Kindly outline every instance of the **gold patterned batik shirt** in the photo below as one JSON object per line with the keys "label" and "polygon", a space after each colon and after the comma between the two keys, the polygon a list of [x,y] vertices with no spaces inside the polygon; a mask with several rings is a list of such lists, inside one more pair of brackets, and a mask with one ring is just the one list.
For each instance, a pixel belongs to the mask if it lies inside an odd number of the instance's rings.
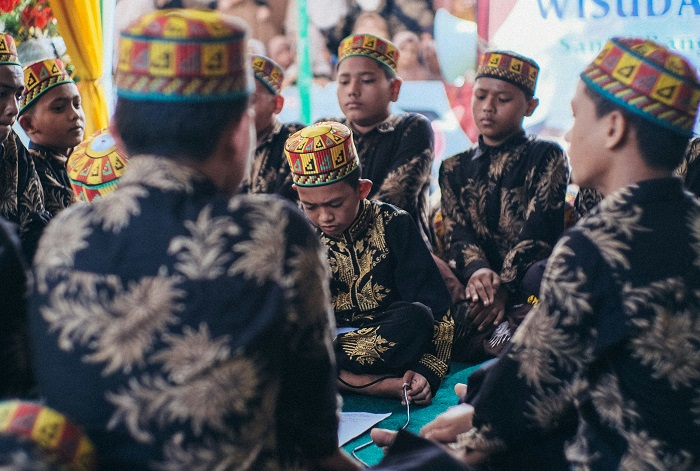
{"label": "gold patterned batik shirt", "polygon": [[[337,238],[321,233],[321,238],[327,249],[332,275],[330,286],[337,325],[341,327],[361,327],[366,319],[371,322],[376,315],[398,302],[421,303],[431,311],[434,320],[432,340],[413,369],[423,375],[433,386],[438,385],[446,373],[451,353],[454,325],[449,310],[450,296],[437,268],[414,222],[407,213],[391,205],[374,201],[362,200],[357,218],[349,228]],[[381,331],[373,337],[379,351],[392,346],[380,339]]]}
{"label": "gold patterned batik shirt", "polygon": [[51,216],[45,209],[43,189],[32,158],[15,132],[11,131],[8,137],[0,144],[2,148],[0,160],[0,215],[18,226],[24,254],[28,261],[32,259],[36,246],[44,228]]}
{"label": "gold patterned batik shirt", "polygon": [[33,159],[37,173],[41,182],[44,195],[44,202],[47,211],[53,216],[76,201],[75,193],[72,189],[66,168],[67,157],[61,154],[42,146],[37,145],[30,142],[30,148],[29,152]]}
{"label": "gold patterned batik shirt", "polygon": [[284,145],[289,136],[304,127],[302,123],[282,123],[276,119],[274,124],[267,134],[260,139],[256,149],[249,176],[242,184],[242,192],[256,194],[278,194],[294,202],[298,200],[297,194],[292,187],[293,182],[290,169],[284,154]]}
{"label": "gold patterned batik shirt", "polygon": [[89,205],[74,205],[61,212],[47,227],[36,257],[30,315],[39,391],[47,404],[81,424],[97,447],[101,470],[151,469],[156,470],[259,470],[306,469],[307,458],[326,457],[337,449],[337,395],[332,350],[330,297],[327,284],[328,270],[320,242],[301,212],[280,197],[264,195],[237,195],[230,199],[219,194],[212,183],[194,170],[161,157],[133,156],[116,192]]}
{"label": "gold patterned batik shirt", "polygon": [[[682,189],[679,178],[648,180],[621,189],[606,197],[591,214],[566,233],[553,251],[544,275],[540,300],[517,331],[510,346],[485,377],[475,403],[474,429],[462,438],[462,445],[475,449],[512,452],[538,448],[547,438],[560,435],[558,452],[565,465],[545,469],[600,470],[700,470],[700,202]],[[555,454],[554,441],[549,440],[550,449],[539,451]],[[567,438],[566,424],[574,420]],[[521,462],[522,469],[538,469]]]}
{"label": "gold patterned batik shirt", "polygon": [[535,262],[547,257],[564,228],[565,197],[568,180],[568,166],[561,148],[556,144],[527,136],[522,131],[498,147],[487,146],[480,136],[478,144],[465,152],[449,158],[442,163],[439,176],[442,212],[450,266],[463,283],[467,283],[472,274],[479,269],[488,267],[500,275],[502,284],[512,293],[518,293],[520,282],[528,268]]}

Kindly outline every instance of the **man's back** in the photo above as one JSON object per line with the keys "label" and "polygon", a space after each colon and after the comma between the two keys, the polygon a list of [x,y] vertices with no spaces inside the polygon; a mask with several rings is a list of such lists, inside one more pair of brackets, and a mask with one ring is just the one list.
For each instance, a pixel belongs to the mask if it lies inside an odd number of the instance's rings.
{"label": "man's back", "polygon": [[158,469],[279,468],[283,460],[293,460],[296,449],[309,456],[325,456],[336,448],[336,401],[330,349],[328,299],[319,243],[301,214],[276,197],[240,197],[228,199],[218,195],[213,183],[185,167],[162,158],[135,157],[116,191],[107,198],[63,212],[47,230],[35,265],[36,281],[31,316],[39,390],[47,403],[84,426],[98,451],[102,469],[145,469],[160,465]]}

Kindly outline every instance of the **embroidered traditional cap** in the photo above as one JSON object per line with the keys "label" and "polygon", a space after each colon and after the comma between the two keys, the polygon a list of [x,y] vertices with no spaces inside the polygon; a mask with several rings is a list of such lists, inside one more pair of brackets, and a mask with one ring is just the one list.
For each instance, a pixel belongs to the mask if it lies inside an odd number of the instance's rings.
{"label": "embroidered traditional cap", "polygon": [[0,402],[0,433],[24,438],[39,445],[42,452],[62,470],[80,471],[96,470],[96,463],[94,446],[84,432],[60,413],[52,409],[37,403],[25,401],[14,400]]}
{"label": "embroidered traditional cap", "polygon": [[390,69],[394,75],[397,73],[397,66],[399,58],[399,51],[393,43],[385,39],[369,34],[357,34],[346,37],[340,44],[338,51],[338,63],[342,62],[345,58],[353,56],[363,56],[371,58]]}
{"label": "embroidered traditional cap", "polygon": [[69,157],[67,163],[67,170],[69,179],[74,192],[80,201],[90,202],[97,197],[103,197],[116,189],[118,181],[125,171],[128,164],[128,158],[116,148],[115,141],[106,128],[95,133],[78,145]]}
{"label": "embroidered traditional cap", "polygon": [[594,61],[585,68],[580,78],[594,91],[612,102],[633,113],[675,132],[688,136],[692,135],[700,99],[700,84],[694,68],[686,59],[655,42],[639,38],[621,38],[617,37],[608,41]]}
{"label": "embroidered traditional cap", "polygon": [[54,87],[61,84],[68,83],[74,83],[61,60],[53,58],[34,62],[24,67],[24,75],[25,89],[20,100],[20,105],[19,116],[25,111],[43,94]]}
{"label": "embroidered traditional cap", "polygon": [[168,10],[157,10],[143,16],[121,33],[119,57],[115,82],[118,96],[136,100],[202,102],[242,97],[254,91],[250,61],[246,60],[246,28],[240,20],[213,10],[172,9]]}
{"label": "embroidered traditional cap", "polygon": [[259,55],[252,55],[251,58],[254,76],[273,94],[278,94],[281,92],[284,75],[282,68],[274,61],[267,57]]}
{"label": "embroidered traditional cap", "polygon": [[0,33],[0,65],[16,65],[21,67],[14,39],[11,35],[4,33]]}
{"label": "embroidered traditional cap", "polygon": [[476,78],[485,77],[489,77],[499,79],[510,83],[522,89],[527,95],[534,96],[539,71],[539,67],[537,63],[531,59],[510,51],[491,51],[485,53],[481,56],[477,67]]}
{"label": "embroidered traditional cap", "polygon": [[299,130],[288,138],[285,145],[285,152],[294,183],[300,186],[320,186],[337,182],[348,176],[351,172],[359,167],[359,161],[350,130],[345,126],[336,122],[329,121],[317,123]]}

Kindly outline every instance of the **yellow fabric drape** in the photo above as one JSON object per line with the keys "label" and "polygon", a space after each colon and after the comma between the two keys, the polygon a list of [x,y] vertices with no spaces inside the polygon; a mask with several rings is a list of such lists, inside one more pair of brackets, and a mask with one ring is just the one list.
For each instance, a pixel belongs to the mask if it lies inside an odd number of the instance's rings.
{"label": "yellow fabric drape", "polygon": [[50,6],[56,19],[59,32],[63,38],[79,79],[78,87],[81,94],[86,120],[85,137],[108,126],[109,122],[108,109],[103,87],[99,80],[102,76],[103,66],[103,50],[101,16],[99,0],[50,0]]}

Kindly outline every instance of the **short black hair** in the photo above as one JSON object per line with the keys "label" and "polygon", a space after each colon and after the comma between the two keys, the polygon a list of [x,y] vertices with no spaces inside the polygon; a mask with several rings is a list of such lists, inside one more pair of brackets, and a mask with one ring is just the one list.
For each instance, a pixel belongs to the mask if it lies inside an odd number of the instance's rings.
{"label": "short black hair", "polygon": [[346,183],[352,187],[353,189],[357,189],[359,186],[359,181],[361,177],[361,169],[358,163],[358,167],[352,171],[344,178],[341,181]]}
{"label": "short black hair", "polygon": [[616,110],[620,112],[630,126],[635,129],[638,145],[642,158],[650,167],[667,170],[674,170],[679,166],[684,156],[690,137],[666,128],[627,110],[607,99],[593,90],[586,83],[585,92],[594,101],[596,116],[600,118]]}
{"label": "short black hair", "polygon": [[114,117],[117,130],[129,155],[154,154],[170,158],[192,160],[201,162],[207,160],[213,153],[225,128],[231,123],[235,124],[239,122],[249,105],[248,96],[233,100],[189,103],[175,102],[141,101],[120,97],[117,101]]}

